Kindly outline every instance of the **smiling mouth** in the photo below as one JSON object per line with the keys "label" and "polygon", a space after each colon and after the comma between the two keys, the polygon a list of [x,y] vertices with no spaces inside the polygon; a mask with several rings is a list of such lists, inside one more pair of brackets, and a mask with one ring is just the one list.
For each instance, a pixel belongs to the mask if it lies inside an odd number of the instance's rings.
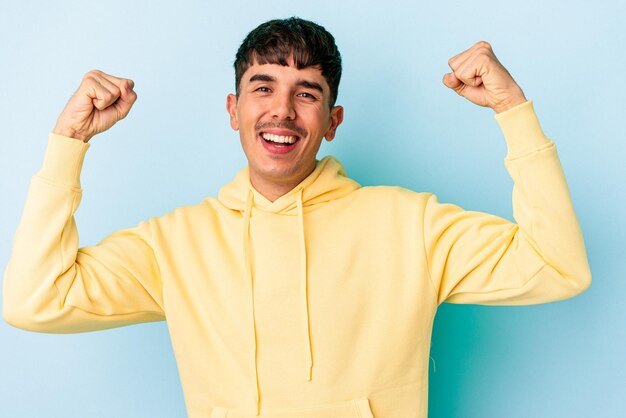
{"label": "smiling mouth", "polygon": [[277,146],[287,146],[295,144],[300,138],[299,136],[295,136],[289,135],[285,136],[262,132],[260,136],[266,143],[271,144]]}

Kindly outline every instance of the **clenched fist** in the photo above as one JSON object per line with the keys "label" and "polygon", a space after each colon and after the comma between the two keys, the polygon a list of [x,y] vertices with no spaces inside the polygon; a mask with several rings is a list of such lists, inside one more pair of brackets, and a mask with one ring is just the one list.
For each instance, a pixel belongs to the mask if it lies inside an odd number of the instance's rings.
{"label": "clenched fist", "polygon": [[133,90],[134,84],[133,80],[114,77],[98,70],[93,70],[85,74],[77,90],[70,99],[58,119],[53,133],[75,138],[87,142],[95,135],[108,129],[127,115],[137,98],[136,94]]}
{"label": "clenched fist", "polygon": [[444,84],[472,102],[481,106],[492,108],[498,114],[527,101],[523,92],[506,69],[497,59],[489,43],[483,41],[477,43],[467,50],[451,58],[448,62],[452,72],[445,75],[443,79]]}

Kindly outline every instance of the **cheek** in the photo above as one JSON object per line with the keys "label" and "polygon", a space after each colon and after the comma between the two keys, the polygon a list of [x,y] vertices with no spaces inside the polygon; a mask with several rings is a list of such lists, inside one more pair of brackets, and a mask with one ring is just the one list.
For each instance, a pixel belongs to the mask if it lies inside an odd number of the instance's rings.
{"label": "cheek", "polygon": [[242,109],[238,112],[239,116],[239,123],[241,128],[250,130],[254,131],[256,124],[262,119],[263,111],[258,106],[254,107],[250,106]]}
{"label": "cheek", "polygon": [[331,121],[329,116],[327,115],[326,117],[321,120],[320,121],[320,128],[321,132],[325,134],[327,132],[331,125]]}
{"label": "cheek", "polygon": [[317,108],[311,109],[307,109],[303,114],[303,118],[307,118],[306,119],[310,128],[323,132],[327,130],[330,125],[330,113],[326,111],[321,108]]}

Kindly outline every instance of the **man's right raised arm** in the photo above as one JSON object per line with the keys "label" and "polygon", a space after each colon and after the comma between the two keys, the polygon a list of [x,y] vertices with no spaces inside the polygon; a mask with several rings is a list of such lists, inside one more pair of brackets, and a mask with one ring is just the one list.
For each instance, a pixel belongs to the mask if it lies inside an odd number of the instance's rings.
{"label": "man's right raised arm", "polygon": [[136,99],[131,80],[117,78],[98,71],[91,71],[85,75],[80,86],[68,102],[49,138],[43,164],[39,172],[32,179],[23,213],[14,238],[12,254],[5,271],[3,287],[3,318],[14,326],[34,331],[63,333],[89,331],[164,319],[161,276],[154,252],[150,244],[151,227],[149,222],[111,234],[97,245],[78,249],[78,234],[74,216],[81,199],[80,173],[90,138],[109,128],[127,115]]}

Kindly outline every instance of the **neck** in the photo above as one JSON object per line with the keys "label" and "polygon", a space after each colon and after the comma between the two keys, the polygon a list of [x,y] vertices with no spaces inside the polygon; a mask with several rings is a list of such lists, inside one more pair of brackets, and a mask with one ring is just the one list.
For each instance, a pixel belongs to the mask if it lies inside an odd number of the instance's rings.
{"label": "neck", "polygon": [[278,186],[280,187],[274,186],[267,187],[259,186],[255,181],[251,181],[253,187],[262,195],[271,202],[273,202],[282,196],[286,194],[298,184],[294,184],[293,186]]}

